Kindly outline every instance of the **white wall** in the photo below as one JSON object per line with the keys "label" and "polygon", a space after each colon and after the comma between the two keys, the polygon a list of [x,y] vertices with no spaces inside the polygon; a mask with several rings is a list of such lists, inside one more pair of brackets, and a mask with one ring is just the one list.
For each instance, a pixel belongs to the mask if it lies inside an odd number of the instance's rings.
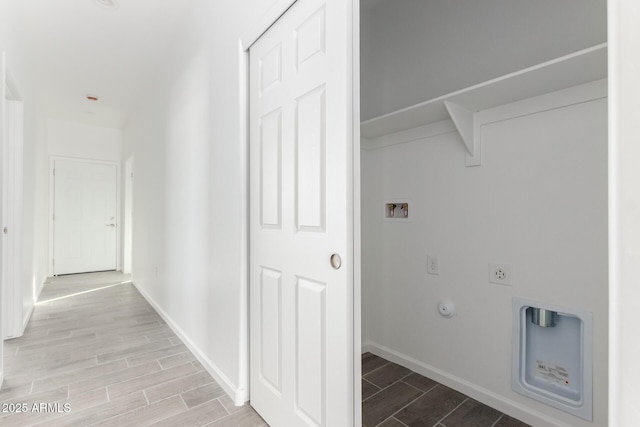
{"label": "white wall", "polygon": [[[483,126],[482,166],[468,168],[464,167],[464,148],[457,132],[362,153],[363,342],[423,367],[424,372],[535,425],[607,426],[607,273],[607,101],[602,99]],[[590,311],[594,317],[594,420],[592,424],[512,392],[511,388],[512,296]],[[391,198],[411,199],[411,223],[384,222],[383,203]],[[511,265],[513,282],[511,287],[488,283],[488,263],[501,263]],[[435,307],[441,297],[451,297],[459,314],[450,320],[440,316]],[[427,253],[440,257],[440,276],[429,275],[426,271]]]}
{"label": "white wall", "polygon": [[[46,137],[46,125],[44,120],[39,116],[32,97],[27,94],[24,98],[25,114],[23,165],[23,206],[22,229],[22,273],[21,277],[23,284],[23,327],[27,323],[48,273],[47,265],[48,251],[46,243],[48,239],[48,203]],[[30,88],[25,88],[24,92],[29,93]]]}
{"label": "white wall", "polygon": [[49,118],[47,121],[47,147],[49,156],[58,156],[107,161],[111,161],[120,163],[122,159],[122,131],[119,129],[101,127]]}
{"label": "white wall", "polygon": [[158,66],[158,74],[154,76],[124,129],[124,158],[135,155],[133,239],[133,281],[183,337],[204,363],[236,401],[247,399],[247,359],[242,349],[247,315],[243,312],[246,268],[243,252],[245,227],[242,208],[245,196],[243,163],[247,156],[241,144],[241,131],[245,125],[240,119],[241,83],[240,38],[273,1],[215,2],[201,0],[179,28],[173,46],[167,46],[166,61]]}
{"label": "white wall", "polygon": [[602,0],[481,0],[362,0],[362,53],[361,57],[362,119],[366,120],[420,102],[601,43],[606,41],[606,1]]}
{"label": "white wall", "polygon": [[[122,165],[123,139],[123,133],[121,129],[103,127],[56,119],[47,118],[47,133],[46,138],[47,144],[48,162],[53,157],[65,157],[114,162]],[[120,179],[121,185],[118,193],[120,218],[118,222],[120,229],[119,242],[123,240],[123,219],[122,206],[124,191],[124,180]],[[119,243],[118,265],[122,267],[122,244]],[[46,170],[47,193],[50,191],[50,178],[47,165]],[[47,228],[52,225],[47,221]],[[121,167],[121,175],[124,168]]]}
{"label": "white wall", "polygon": [[35,101],[35,87],[31,72],[33,68],[25,54],[18,32],[13,28],[10,11],[2,9],[10,6],[5,2],[0,2],[0,51],[6,51],[8,70],[20,100],[24,101],[23,192],[22,238],[22,282],[23,318],[27,321],[47,274],[47,216],[42,213],[47,211],[47,197],[48,191],[46,181],[47,162],[46,157],[46,122],[38,113],[38,107]]}

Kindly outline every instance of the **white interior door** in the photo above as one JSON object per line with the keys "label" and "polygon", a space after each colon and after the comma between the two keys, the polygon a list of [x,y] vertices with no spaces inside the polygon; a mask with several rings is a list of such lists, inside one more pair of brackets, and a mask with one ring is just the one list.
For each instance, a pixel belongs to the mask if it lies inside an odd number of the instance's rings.
{"label": "white interior door", "polygon": [[272,427],[349,426],[354,424],[353,279],[354,269],[353,242],[353,129],[351,57],[351,3],[343,0],[299,0],[250,47],[250,296],[251,404]]}
{"label": "white interior door", "polygon": [[117,265],[117,165],[73,160],[54,160],[54,237],[53,271],[55,275],[98,271],[115,270]]}

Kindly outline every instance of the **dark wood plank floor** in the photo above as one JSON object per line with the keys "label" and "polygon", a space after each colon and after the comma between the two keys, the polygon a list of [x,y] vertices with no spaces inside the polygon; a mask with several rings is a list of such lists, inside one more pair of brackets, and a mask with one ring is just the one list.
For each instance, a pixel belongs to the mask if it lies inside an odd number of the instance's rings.
{"label": "dark wood plank floor", "polygon": [[370,353],[365,353],[362,357],[362,393],[363,427],[527,427],[527,425],[445,386],[401,366]]}

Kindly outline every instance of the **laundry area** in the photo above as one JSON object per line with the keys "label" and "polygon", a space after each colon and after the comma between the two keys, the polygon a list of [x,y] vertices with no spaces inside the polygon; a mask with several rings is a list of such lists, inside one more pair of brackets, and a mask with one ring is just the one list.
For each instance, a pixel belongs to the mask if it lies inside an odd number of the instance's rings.
{"label": "laundry area", "polygon": [[362,333],[363,353],[370,352],[412,370],[532,425],[565,423],[574,426],[607,425],[608,260],[607,227],[607,9],[604,1],[528,2],[421,1],[364,1],[361,10],[361,109]]}

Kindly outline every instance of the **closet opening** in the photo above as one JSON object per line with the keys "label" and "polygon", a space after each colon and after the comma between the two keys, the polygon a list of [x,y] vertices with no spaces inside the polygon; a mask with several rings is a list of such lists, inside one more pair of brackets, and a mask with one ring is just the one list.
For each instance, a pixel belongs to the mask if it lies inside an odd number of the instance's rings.
{"label": "closet opening", "polygon": [[[447,425],[476,416],[498,425],[566,424],[581,427],[607,424],[608,273],[607,174],[607,12],[604,0],[528,1],[361,0],[361,121],[362,372],[363,426],[412,424],[416,417]],[[531,313],[557,312],[556,323],[531,322]],[[562,343],[573,343],[564,351],[552,351]]]}

